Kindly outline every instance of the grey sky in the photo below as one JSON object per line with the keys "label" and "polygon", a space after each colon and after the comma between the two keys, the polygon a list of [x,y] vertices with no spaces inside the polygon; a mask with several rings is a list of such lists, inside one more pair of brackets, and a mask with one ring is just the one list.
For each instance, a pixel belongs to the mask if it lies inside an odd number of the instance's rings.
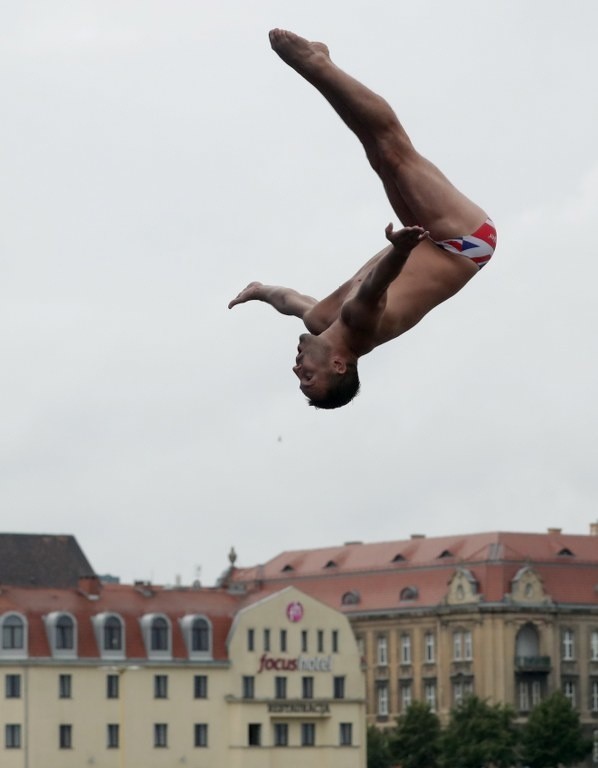
{"label": "grey sky", "polygon": [[[38,2],[0,5],[0,90],[4,109],[0,129],[0,351],[1,357],[0,506],[3,532],[73,532],[97,571],[164,582],[192,580],[200,564],[204,583],[214,583],[234,544],[242,566],[264,561],[284,549],[469,531],[542,530],[550,524],[583,533],[597,514],[597,260],[598,154],[595,147],[598,4],[579,0],[463,0],[284,2],[127,0]],[[291,370],[301,323],[258,303],[227,311],[227,301],[252,279],[289,285],[318,297],[328,293],[382,246],[392,211],[356,140],[317,93],[281,62],[269,48],[267,30],[278,25],[327,42],[337,63],[386,97],[395,108],[418,148],[495,218],[500,244],[492,263],[461,292],[404,337],[375,351],[360,363],[363,392],[351,405],[333,413],[307,408]]]}

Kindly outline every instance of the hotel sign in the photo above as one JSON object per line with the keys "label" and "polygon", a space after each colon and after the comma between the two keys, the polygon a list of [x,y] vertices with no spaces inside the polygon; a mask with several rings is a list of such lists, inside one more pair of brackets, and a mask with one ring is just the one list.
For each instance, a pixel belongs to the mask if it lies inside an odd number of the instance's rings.
{"label": "hotel sign", "polygon": [[283,671],[318,672],[332,672],[332,656],[300,656],[296,658],[291,658],[273,657],[263,654],[260,658],[260,664],[258,669],[258,673],[265,671],[275,671],[279,672]]}

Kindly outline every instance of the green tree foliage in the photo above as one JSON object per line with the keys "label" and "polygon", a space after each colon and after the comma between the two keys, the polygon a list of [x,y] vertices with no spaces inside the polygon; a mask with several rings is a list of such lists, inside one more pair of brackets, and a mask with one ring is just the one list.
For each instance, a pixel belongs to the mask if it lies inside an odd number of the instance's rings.
{"label": "green tree foliage", "polygon": [[592,750],[592,742],[584,737],[578,713],[574,710],[569,701],[561,692],[557,691],[535,707],[530,714],[527,724],[522,729],[522,763],[532,768],[555,768],[560,765],[570,766],[581,761]]}
{"label": "green tree foliage", "polygon": [[389,747],[389,737],[386,731],[381,730],[375,726],[369,725],[367,731],[367,768],[390,768],[393,764]]}
{"label": "green tree foliage", "polygon": [[502,704],[491,705],[475,697],[469,697],[451,712],[450,720],[442,736],[441,743],[442,752],[440,762],[443,768],[509,768],[517,763],[517,755],[518,733],[514,723],[515,714],[511,708]]}
{"label": "green tree foliage", "polygon": [[440,724],[437,716],[426,703],[415,701],[407,709],[405,714],[398,718],[396,729],[390,733],[390,748],[392,757],[403,768],[436,768],[438,763],[440,732]]}

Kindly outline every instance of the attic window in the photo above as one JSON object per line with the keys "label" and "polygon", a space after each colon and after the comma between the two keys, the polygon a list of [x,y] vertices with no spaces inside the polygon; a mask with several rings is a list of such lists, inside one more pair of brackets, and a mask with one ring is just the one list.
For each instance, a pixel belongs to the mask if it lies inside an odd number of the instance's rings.
{"label": "attic window", "polygon": [[289,564],[287,564],[282,568],[282,572],[290,572],[294,570],[293,566]]}
{"label": "attic window", "polygon": [[336,562],[332,560],[329,560],[324,567],[327,568],[336,568],[337,566]]}
{"label": "attic window", "polygon": [[341,601],[342,605],[354,605],[360,603],[360,599],[361,600],[359,591],[353,590],[343,594]]}
{"label": "attic window", "polygon": [[454,556],[452,552],[450,550],[446,549],[442,551],[438,557],[438,559],[446,558]]}
{"label": "attic window", "polygon": [[397,553],[393,558],[391,562],[400,562],[405,561],[405,558],[401,553]]}
{"label": "attic window", "polygon": [[559,557],[560,556],[567,556],[571,557],[575,555],[574,554],[569,548],[565,547],[558,552]]}
{"label": "attic window", "polygon": [[418,595],[417,587],[411,586],[407,586],[401,590],[399,597],[400,601],[409,601],[417,599]]}

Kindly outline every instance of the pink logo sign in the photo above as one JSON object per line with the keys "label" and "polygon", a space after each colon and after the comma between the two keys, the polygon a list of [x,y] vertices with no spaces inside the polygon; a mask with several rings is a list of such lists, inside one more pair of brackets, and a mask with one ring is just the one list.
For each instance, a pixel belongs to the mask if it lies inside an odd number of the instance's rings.
{"label": "pink logo sign", "polygon": [[304,614],[304,610],[302,605],[299,601],[295,601],[290,603],[287,607],[286,612],[288,619],[292,622],[298,622],[302,619]]}

